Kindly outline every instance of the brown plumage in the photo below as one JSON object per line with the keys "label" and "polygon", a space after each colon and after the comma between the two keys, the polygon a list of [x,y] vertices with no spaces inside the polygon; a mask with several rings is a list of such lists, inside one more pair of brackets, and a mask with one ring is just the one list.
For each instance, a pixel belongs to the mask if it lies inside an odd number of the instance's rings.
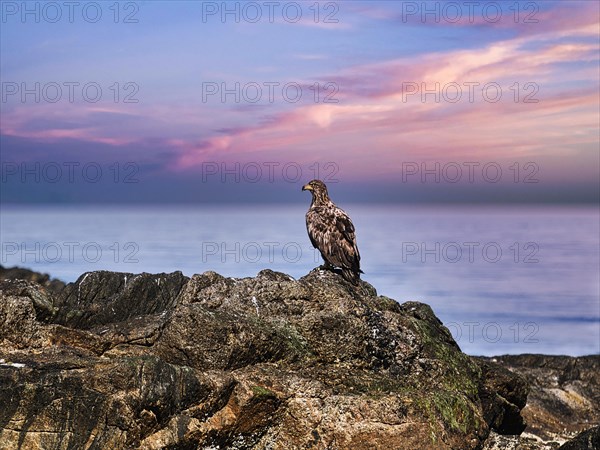
{"label": "brown plumage", "polygon": [[313,180],[301,188],[312,193],[312,201],[306,216],[306,224],[309,237],[313,246],[319,250],[327,268],[340,267],[344,278],[357,286],[360,279],[360,256],[356,241],[354,226],[349,216],[340,208],[333,203],[329,197],[326,185],[321,180]]}

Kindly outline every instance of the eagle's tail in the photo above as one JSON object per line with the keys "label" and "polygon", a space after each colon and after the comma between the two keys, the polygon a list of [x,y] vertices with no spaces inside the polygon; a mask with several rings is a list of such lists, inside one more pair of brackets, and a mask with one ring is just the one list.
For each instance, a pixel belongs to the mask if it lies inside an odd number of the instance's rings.
{"label": "eagle's tail", "polygon": [[342,268],[342,274],[344,278],[344,279],[348,281],[354,285],[358,285],[360,280],[360,273],[362,273],[362,271],[356,271],[346,268]]}

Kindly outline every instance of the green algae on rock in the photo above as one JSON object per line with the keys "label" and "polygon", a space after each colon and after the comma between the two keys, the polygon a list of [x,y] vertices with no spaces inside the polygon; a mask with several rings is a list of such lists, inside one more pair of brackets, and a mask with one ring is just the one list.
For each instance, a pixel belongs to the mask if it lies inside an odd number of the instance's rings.
{"label": "green algae on rock", "polygon": [[354,286],[332,272],[315,270],[299,280],[265,269],[253,278],[233,279],[210,272],[188,278],[180,274],[125,274],[102,271],[88,273],[56,293],[34,282],[5,280],[0,285],[0,307],[6,320],[0,321],[0,358],[20,365],[0,365],[0,403],[8,405],[0,411],[0,448],[76,448],[151,449],[215,447],[233,449],[481,449],[490,431],[518,433],[525,427],[520,413],[528,394],[525,380],[489,362],[466,356],[428,305],[416,302],[399,303],[378,294],[366,281]]}

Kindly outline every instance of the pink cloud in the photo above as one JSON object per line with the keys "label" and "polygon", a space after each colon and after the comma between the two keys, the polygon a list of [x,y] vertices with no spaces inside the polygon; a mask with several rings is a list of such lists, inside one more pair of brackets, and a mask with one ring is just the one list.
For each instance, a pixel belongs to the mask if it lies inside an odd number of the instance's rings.
{"label": "pink cloud", "polygon": [[[119,146],[145,139],[162,139],[165,147],[177,155],[168,168],[173,171],[192,170],[206,161],[286,160],[309,164],[316,161],[337,161],[348,176],[393,176],[406,160],[488,160],[524,158],[543,159],[553,155],[569,155],[598,146],[597,126],[599,118],[597,69],[598,45],[580,37],[598,36],[598,4],[594,5],[576,8],[561,5],[537,15],[539,24],[511,24],[519,33],[514,37],[476,49],[432,53],[410,58],[399,58],[371,64],[358,64],[319,79],[336,80],[340,88],[337,104],[307,104],[285,105],[277,113],[261,114],[262,109],[236,108],[225,109],[223,105],[159,104],[114,107],[77,105],[21,105],[3,114],[2,134],[49,140],[70,138]],[[463,88],[463,100],[453,104],[445,98],[435,103],[430,95],[423,100],[419,91],[409,96],[407,89],[424,83],[430,88],[456,83]],[[495,104],[482,97],[480,86],[496,82],[503,90],[502,99]],[[76,124],[71,127],[53,125],[32,127],[32,122],[50,118]],[[469,92],[464,83],[479,83],[475,102],[468,101]],[[115,117],[100,124],[94,114]],[[514,83],[518,83],[519,102],[514,101]],[[537,103],[523,102],[533,92]],[[126,117],[132,120],[130,127],[122,123]],[[593,68],[581,62],[597,63]]]}
{"label": "pink cloud", "polygon": [[[598,144],[597,129],[598,120],[597,73],[580,63],[598,61],[598,45],[579,41],[574,38],[589,33],[591,22],[598,24],[598,19],[580,11],[573,13],[560,9],[545,14],[551,29],[564,35],[560,42],[552,39],[546,26],[543,33],[524,35],[476,49],[427,54],[416,58],[399,59],[351,67],[336,75],[340,87],[339,104],[302,105],[256,124],[235,128],[221,137],[205,139],[200,147],[192,148],[182,154],[175,167],[189,168],[201,163],[206,157],[236,160],[273,155],[291,155],[305,162],[335,158],[344,162],[345,170],[354,174],[364,173],[366,166],[372,174],[393,174],[406,158],[447,160],[452,159],[544,158],[550,154],[568,154]],[[444,98],[438,103],[432,100],[433,96],[407,95],[407,83],[415,83],[420,88],[424,81],[428,88],[455,83],[463,87],[463,96],[470,94],[464,83],[480,83],[474,101],[448,102]],[[495,104],[483,97],[479,90],[486,83],[497,83],[502,89],[502,99]],[[526,98],[537,103],[525,103]]]}
{"label": "pink cloud", "polygon": [[[113,125],[122,122],[127,118],[133,118],[137,116],[123,108],[119,108],[93,105],[85,106],[72,103],[36,103],[34,104],[20,104],[3,114],[0,132],[5,135],[28,138],[43,141],[57,141],[63,139],[75,139],[83,141],[102,143],[117,146],[129,144],[138,140],[123,129],[119,129]],[[101,124],[95,124],[93,119],[89,119],[95,114],[102,116],[105,122]]]}

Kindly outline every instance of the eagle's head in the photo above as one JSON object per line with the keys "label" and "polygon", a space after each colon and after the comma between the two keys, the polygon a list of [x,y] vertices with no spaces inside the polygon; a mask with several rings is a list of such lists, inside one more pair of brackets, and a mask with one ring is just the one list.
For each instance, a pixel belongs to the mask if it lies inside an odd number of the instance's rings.
{"label": "eagle's head", "polygon": [[302,187],[302,191],[307,190],[311,192],[313,200],[313,204],[318,203],[316,204],[325,202],[329,200],[327,188],[325,184],[320,180],[315,179],[311,181]]}

